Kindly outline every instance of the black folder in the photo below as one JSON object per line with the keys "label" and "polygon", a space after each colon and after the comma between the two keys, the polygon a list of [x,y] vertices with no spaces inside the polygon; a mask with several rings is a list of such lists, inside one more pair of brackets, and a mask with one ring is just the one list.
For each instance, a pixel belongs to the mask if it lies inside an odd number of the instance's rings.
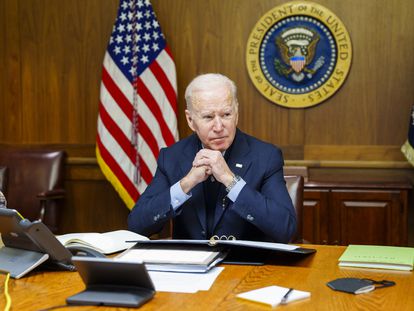
{"label": "black folder", "polygon": [[296,245],[268,242],[241,240],[220,239],[216,240],[194,240],[172,239],[166,240],[131,241],[136,243],[135,247],[150,247],[175,246],[179,247],[180,245],[184,247],[193,246],[195,249],[208,247],[212,250],[227,251],[227,257],[221,262],[231,264],[251,264],[258,265],[271,262],[273,260],[282,259],[296,259],[316,252],[315,249],[296,246]]}
{"label": "black folder", "polygon": [[155,289],[144,264],[135,262],[117,261],[107,258],[79,257],[75,256],[72,259],[86,287],[84,291],[69,297],[66,300],[68,304],[83,305],[98,305],[128,307],[137,307],[143,304],[152,298],[155,294]]}

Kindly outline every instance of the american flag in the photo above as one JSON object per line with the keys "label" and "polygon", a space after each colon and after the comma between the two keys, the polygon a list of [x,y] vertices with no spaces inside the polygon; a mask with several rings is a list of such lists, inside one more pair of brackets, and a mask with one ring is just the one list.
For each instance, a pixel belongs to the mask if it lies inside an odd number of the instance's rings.
{"label": "american flag", "polygon": [[171,145],[178,140],[177,119],[177,93],[175,64],[149,0],[121,0],[119,6],[118,13],[104,58],[100,96],[96,150],[97,159],[102,171],[128,207],[132,208],[142,192],[151,181],[157,166],[156,162],[160,148]]}

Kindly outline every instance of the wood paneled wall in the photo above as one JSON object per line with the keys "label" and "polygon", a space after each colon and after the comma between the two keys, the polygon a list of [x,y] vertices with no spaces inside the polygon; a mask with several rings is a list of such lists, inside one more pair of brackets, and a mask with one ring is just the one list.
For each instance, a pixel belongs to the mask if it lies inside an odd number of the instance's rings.
{"label": "wood paneled wall", "polygon": [[[178,81],[179,113],[179,130],[181,138],[190,134],[183,113],[185,106],[183,96],[186,85],[197,74],[207,72],[221,72],[235,80],[239,89],[240,114],[239,125],[244,131],[282,147],[288,163],[321,166],[363,167],[398,168],[410,175],[412,171],[399,150],[407,135],[410,108],[414,101],[414,58],[410,56],[414,50],[414,20],[411,15],[414,10],[414,2],[410,0],[321,0],[315,1],[333,11],[347,27],[353,44],[353,60],[350,73],[345,83],[338,93],[318,106],[304,109],[289,109],[277,106],[260,95],[249,79],[245,64],[245,52],[247,39],[254,25],[268,10],[287,1],[271,0],[151,0],[176,62]],[[125,225],[127,210],[98,170],[94,157],[101,65],[118,6],[118,0],[0,0],[0,143],[6,144],[55,145],[67,150],[69,155],[67,174],[68,199],[63,230],[104,230]]]}

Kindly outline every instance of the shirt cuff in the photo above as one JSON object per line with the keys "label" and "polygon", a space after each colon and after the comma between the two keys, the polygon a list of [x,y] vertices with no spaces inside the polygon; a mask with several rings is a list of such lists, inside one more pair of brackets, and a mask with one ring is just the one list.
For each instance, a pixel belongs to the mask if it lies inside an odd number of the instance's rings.
{"label": "shirt cuff", "polygon": [[239,194],[242,189],[246,184],[246,182],[242,179],[240,179],[232,188],[230,191],[227,195],[228,198],[233,202],[235,202]]}
{"label": "shirt cuff", "polygon": [[174,211],[175,211],[192,196],[191,192],[187,195],[182,189],[180,183],[180,181],[179,181],[172,186],[170,188],[171,205]]}

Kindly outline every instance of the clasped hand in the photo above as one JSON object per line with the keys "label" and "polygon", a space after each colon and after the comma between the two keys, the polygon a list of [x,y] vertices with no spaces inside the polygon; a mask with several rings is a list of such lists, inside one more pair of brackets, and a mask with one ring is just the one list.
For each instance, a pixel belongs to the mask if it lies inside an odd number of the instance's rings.
{"label": "clasped hand", "polygon": [[234,176],[234,175],[228,166],[221,152],[213,150],[207,149],[201,149],[196,155],[193,161],[192,167],[189,173],[185,176],[181,182],[182,190],[187,193],[189,191],[196,185],[206,180],[211,174],[218,181],[227,186],[230,184]]}

